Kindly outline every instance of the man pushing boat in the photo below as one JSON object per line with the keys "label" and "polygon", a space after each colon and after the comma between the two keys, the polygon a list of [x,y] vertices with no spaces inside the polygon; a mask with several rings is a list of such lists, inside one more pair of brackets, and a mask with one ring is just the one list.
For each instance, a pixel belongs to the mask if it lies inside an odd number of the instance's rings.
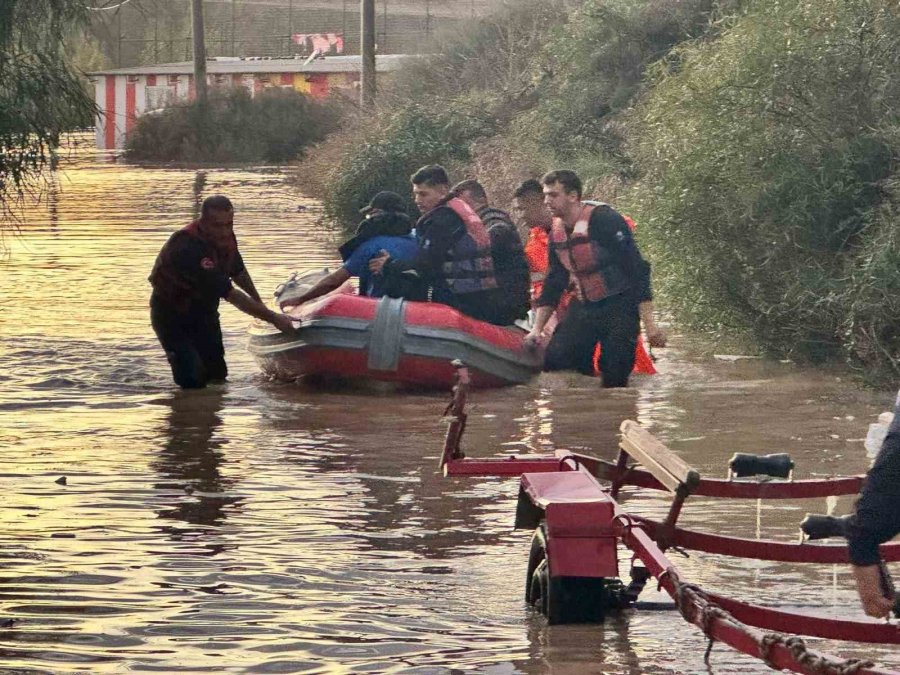
{"label": "man pushing boat", "polygon": [[293,331],[291,317],[270,310],[262,302],[242,259],[233,230],[234,210],[231,201],[222,195],[208,197],[202,204],[200,218],[172,235],[158,254],[149,279],[153,289],[150,301],[152,326],[166,354],[176,384],[185,389],[203,388],[211,381],[223,381],[227,374],[218,309],[220,299],[225,299],[246,314],[271,323],[284,333]]}

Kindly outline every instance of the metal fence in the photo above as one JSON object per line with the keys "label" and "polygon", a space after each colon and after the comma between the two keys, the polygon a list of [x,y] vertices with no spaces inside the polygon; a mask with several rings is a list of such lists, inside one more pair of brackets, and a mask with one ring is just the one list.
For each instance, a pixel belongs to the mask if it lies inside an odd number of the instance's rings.
{"label": "metal fence", "polygon": [[[360,53],[360,0],[204,0],[206,44],[208,56],[252,56],[289,57],[307,54],[311,49],[310,42],[300,45],[291,38],[296,35],[327,34],[340,35],[344,54]],[[191,56],[190,17],[190,0],[130,0],[93,13],[93,33],[103,44],[108,55],[117,67],[188,60]],[[432,50],[436,33],[466,30],[467,23],[501,5],[505,0],[376,0],[376,40],[378,53],[420,53]]]}

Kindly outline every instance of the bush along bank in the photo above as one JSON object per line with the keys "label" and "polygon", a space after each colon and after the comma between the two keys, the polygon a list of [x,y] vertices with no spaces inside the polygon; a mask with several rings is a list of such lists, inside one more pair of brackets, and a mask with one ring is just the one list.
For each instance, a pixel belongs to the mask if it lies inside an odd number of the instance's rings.
{"label": "bush along bank", "polygon": [[890,3],[876,0],[821,0],[816,4],[765,0],[756,2],[712,43],[686,43],[655,67],[629,133],[634,142],[633,159],[644,175],[631,196],[657,270],[662,271],[664,283],[658,285],[683,319],[702,325],[746,331],[757,344],[773,353],[817,361],[842,357],[874,378],[896,381],[900,351],[900,275],[897,220],[900,83],[896,76],[900,53],[900,15]]}
{"label": "bush along bank", "polygon": [[473,25],[473,29],[401,71],[381,97],[380,108],[334,134],[301,173],[318,176],[327,212],[347,225],[377,188],[408,194],[407,175],[425,162],[448,164],[454,179],[478,176],[501,207],[516,180],[562,166],[579,171],[591,195],[610,200],[638,219],[638,239],[653,263],[655,291],[679,321],[758,345],[765,353],[815,361],[845,359],[868,376],[895,379],[900,373],[900,241],[896,232],[899,79],[893,76],[900,60],[900,14],[888,0],[824,0],[815,4],[794,0],[572,0],[545,8],[541,2],[525,0]]}
{"label": "bush along bank", "polygon": [[298,157],[308,145],[318,142],[339,126],[341,107],[337,101],[318,102],[303,94],[289,89],[274,88],[265,90],[253,98],[243,86],[224,90],[212,90],[205,108],[196,102],[182,103],[138,118],[126,144],[126,157],[133,160],[164,162],[260,162],[283,163]]}

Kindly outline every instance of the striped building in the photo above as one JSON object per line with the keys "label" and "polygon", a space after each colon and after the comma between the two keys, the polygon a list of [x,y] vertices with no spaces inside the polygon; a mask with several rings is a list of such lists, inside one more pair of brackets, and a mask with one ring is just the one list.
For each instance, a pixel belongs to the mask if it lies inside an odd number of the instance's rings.
{"label": "striped building", "polygon": [[[95,72],[89,74],[95,86],[95,101],[99,110],[96,126],[96,146],[101,149],[122,148],[136,118],[147,112],[161,109],[172,103],[195,98],[192,62],[184,62],[133,67]],[[209,87],[244,86],[254,95],[266,87],[289,87],[319,99],[336,90],[355,88],[358,82],[361,65],[360,55],[342,55],[305,59],[231,58],[225,57],[212,58],[207,60],[207,79]],[[386,73],[398,69],[405,55],[378,55],[376,59],[376,73]]]}

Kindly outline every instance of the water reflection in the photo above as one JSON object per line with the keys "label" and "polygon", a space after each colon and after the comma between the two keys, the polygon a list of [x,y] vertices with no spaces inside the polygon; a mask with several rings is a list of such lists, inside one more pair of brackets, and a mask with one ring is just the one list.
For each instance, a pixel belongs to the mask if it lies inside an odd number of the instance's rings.
{"label": "water reflection", "polygon": [[[491,478],[445,479],[436,471],[446,396],[403,391],[317,389],[265,382],[245,348],[247,317],[226,306],[221,317],[231,376],[226,388],[174,393],[167,366],[148,324],[146,276],[160,247],[209,193],[223,192],[236,200],[242,254],[264,297],[291,272],[334,264],[335,234],[317,222],[320,206],[288,186],[278,168],[181,169],[125,166],[92,149],[89,141],[61,159],[66,177],[48,197],[52,209],[31,212],[0,270],[0,471],[8,480],[0,515],[1,611],[23,623],[0,634],[0,653],[9,672],[285,672],[684,673],[705,672],[702,636],[673,612],[636,611],[600,626],[548,626],[524,607],[523,592],[529,533],[512,530],[518,482]],[[675,334],[653,378],[636,377],[627,391],[602,390],[594,379],[556,374],[541,376],[528,385],[472,394],[464,451],[477,458],[519,451],[565,448],[613,459],[620,420],[636,417],[706,475],[721,475],[732,452],[790,451],[799,476],[861,472],[868,464],[861,446],[867,424],[892,402],[893,392],[872,395],[824,373],[763,361],[722,362],[689,350],[691,341]],[[688,579],[746,599],[858,616],[850,574],[841,566],[836,584],[831,567],[763,564],[698,555],[678,562]],[[685,526],[744,537],[758,532],[755,503],[691,500],[682,515]],[[824,509],[823,503],[764,503],[760,536],[793,541],[804,511]],[[763,663],[717,646],[712,657],[715,672],[768,673]],[[821,649],[900,665],[895,648],[825,643]],[[664,495],[629,492],[622,497],[636,513],[661,518],[669,507]],[[646,589],[642,600],[666,600]]]}
{"label": "water reflection", "polygon": [[164,505],[156,511],[161,518],[183,522],[162,528],[175,541],[197,541],[198,535],[205,539],[204,548],[210,556],[220,553],[225,546],[218,541],[216,526],[223,524],[228,512],[239,509],[242,498],[228,494],[235,484],[235,479],[223,477],[221,468],[228,441],[217,432],[224,423],[220,415],[225,401],[225,387],[215,386],[202,390],[177,392],[160,403],[169,409],[159,434],[166,440],[156,459],[151,465],[161,479],[154,486],[160,493],[160,500]]}

